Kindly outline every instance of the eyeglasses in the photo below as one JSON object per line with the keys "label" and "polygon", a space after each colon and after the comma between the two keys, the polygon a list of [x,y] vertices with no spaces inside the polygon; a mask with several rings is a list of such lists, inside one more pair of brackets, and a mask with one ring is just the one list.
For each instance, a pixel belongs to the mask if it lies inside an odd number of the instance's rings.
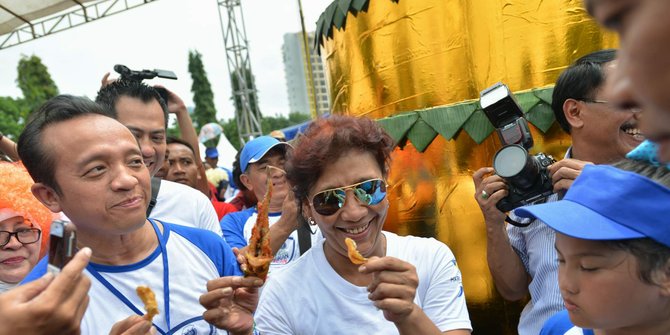
{"label": "eyeglasses", "polygon": [[15,236],[18,241],[23,244],[29,244],[34,243],[38,241],[41,235],[41,230],[37,228],[29,228],[23,229],[13,232],[5,231],[0,231],[0,247],[3,247],[8,244],[12,236]]}
{"label": "eyeglasses", "polygon": [[346,191],[351,189],[358,200],[366,205],[375,205],[380,203],[386,196],[386,184],[384,180],[380,179],[372,179],[347,186],[324,190],[314,195],[312,199],[312,204],[315,211],[321,215],[328,216],[335,214],[344,205],[346,197]]}
{"label": "eyeglasses", "polygon": [[618,111],[627,112],[637,113],[641,111],[640,107],[635,107],[621,106],[608,102],[610,101],[602,100],[582,99],[578,99],[578,100],[586,103],[603,104],[604,104]]}

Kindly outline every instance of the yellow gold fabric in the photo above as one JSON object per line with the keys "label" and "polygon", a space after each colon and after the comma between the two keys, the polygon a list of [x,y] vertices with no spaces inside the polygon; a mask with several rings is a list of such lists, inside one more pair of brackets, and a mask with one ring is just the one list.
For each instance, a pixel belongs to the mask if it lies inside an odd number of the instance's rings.
{"label": "yellow gold fabric", "polygon": [[[577,58],[592,51],[615,46],[619,43],[613,34],[602,32],[582,9],[582,1],[500,0],[402,0],[397,3],[387,0],[370,1],[367,12],[349,13],[343,30],[334,29],[333,38],[325,38],[322,54],[326,61],[329,75],[333,113],[372,117],[378,119],[434,106],[450,105],[479,97],[479,92],[499,81],[504,82],[514,92],[552,85],[561,71]],[[507,303],[496,294],[486,261],[486,233],[482,215],[474,199],[474,186],[470,175],[479,168],[491,165],[492,158],[500,144],[493,133],[479,145],[461,128],[450,141],[439,135],[422,152],[418,152],[409,140],[403,150],[397,147],[393,154],[389,194],[391,205],[386,229],[403,234],[434,236],[449,245],[456,255],[463,275],[466,298],[475,331],[479,334],[515,334],[518,314],[523,303]],[[554,123],[545,134],[532,127],[536,145],[533,151],[547,152],[560,160],[570,143],[569,137]]]}

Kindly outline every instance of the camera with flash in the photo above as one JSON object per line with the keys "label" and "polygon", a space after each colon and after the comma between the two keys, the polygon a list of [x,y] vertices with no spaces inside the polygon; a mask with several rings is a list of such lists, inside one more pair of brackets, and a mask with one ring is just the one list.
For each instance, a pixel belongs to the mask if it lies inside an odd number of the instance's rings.
{"label": "camera with flash", "polygon": [[496,152],[493,159],[493,166],[495,173],[504,179],[508,186],[508,195],[497,203],[496,207],[504,213],[521,206],[544,201],[553,191],[552,181],[547,169],[555,161],[552,156],[541,153],[532,156],[527,152],[533,145],[533,139],[529,129],[528,124],[517,101],[506,85],[498,83],[480,92],[480,104],[486,116],[494,126],[503,147]]}

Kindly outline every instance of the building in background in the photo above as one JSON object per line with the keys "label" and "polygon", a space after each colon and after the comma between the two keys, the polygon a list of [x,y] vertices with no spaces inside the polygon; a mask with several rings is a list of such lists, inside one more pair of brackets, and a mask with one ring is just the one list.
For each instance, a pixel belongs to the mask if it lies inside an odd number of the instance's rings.
{"label": "building in background", "polygon": [[[308,88],[309,83],[308,64],[305,58],[304,47],[302,37],[302,33],[285,33],[282,51],[289,104],[289,112],[298,112],[310,115],[311,113],[310,105],[315,103]],[[325,73],[324,65],[319,55],[314,48],[314,31],[308,34],[308,42],[315,85],[316,103],[316,110],[318,115],[330,112],[330,107],[328,83]]]}

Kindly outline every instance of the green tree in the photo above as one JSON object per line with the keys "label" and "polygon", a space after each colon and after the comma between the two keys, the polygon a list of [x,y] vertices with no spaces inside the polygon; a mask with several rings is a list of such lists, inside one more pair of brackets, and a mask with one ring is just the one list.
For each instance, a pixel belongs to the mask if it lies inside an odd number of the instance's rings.
{"label": "green tree", "polygon": [[216,122],[216,107],[215,109],[213,94],[210,83],[207,77],[202,60],[202,55],[197,51],[189,51],[189,62],[188,69],[191,74],[192,82],[191,92],[193,93],[193,99],[195,107],[192,117],[194,125],[197,129],[210,122]]}
{"label": "green tree", "polygon": [[241,144],[238,131],[237,123],[235,118],[232,118],[224,122],[223,120],[219,121],[223,128],[223,132],[224,134],[230,142],[233,147],[238,150],[241,148]]}
{"label": "green tree", "polygon": [[31,112],[47,100],[59,94],[58,88],[51,77],[46,66],[44,65],[39,57],[33,55],[29,57],[23,56],[20,60],[18,66],[18,76],[16,82],[23,94],[24,102]]}
{"label": "green tree", "polygon": [[29,113],[29,109],[25,107],[25,105],[21,99],[14,99],[10,97],[0,97],[0,132],[6,136],[16,141],[24,126],[26,117]]}
{"label": "green tree", "polygon": [[34,55],[29,57],[23,55],[17,66],[18,75],[16,81],[17,85],[21,90],[23,94],[23,98],[0,97],[0,132],[12,139],[16,140],[23,129],[30,113],[47,100],[58,95],[58,89],[51,77],[46,66],[43,65],[39,57]]}

